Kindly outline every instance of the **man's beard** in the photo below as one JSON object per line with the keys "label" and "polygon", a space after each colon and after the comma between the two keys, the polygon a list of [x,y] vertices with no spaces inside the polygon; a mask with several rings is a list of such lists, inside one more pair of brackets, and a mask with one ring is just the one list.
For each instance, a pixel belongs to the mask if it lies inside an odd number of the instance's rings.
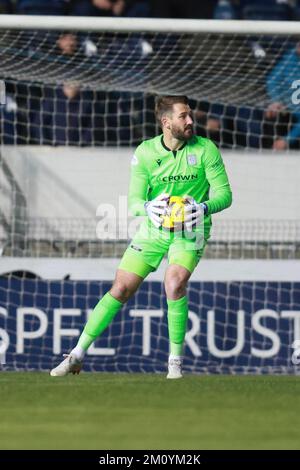
{"label": "man's beard", "polygon": [[183,130],[175,126],[171,129],[172,136],[176,139],[180,141],[187,141],[193,136],[194,132],[193,127],[192,125],[189,125]]}

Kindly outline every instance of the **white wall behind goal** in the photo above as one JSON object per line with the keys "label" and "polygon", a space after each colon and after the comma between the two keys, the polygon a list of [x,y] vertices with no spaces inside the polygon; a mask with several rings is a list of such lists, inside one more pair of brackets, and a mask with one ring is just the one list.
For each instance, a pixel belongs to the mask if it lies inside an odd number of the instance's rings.
{"label": "white wall behind goal", "polygon": [[[4,155],[27,199],[29,217],[64,218],[95,218],[97,208],[100,203],[113,204],[117,209],[120,196],[127,197],[131,157],[134,149],[106,148],[79,148],[26,146],[22,147],[6,146],[3,150]],[[234,201],[231,209],[215,216],[231,219],[248,219],[297,220],[300,212],[300,155],[295,153],[285,154],[266,152],[254,153],[233,151],[223,151],[223,156],[232,186]]]}

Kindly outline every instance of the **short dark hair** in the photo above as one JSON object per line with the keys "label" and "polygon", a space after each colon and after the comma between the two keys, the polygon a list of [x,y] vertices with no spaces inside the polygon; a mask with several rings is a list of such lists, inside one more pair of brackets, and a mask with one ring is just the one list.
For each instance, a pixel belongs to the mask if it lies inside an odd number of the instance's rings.
{"label": "short dark hair", "polygon": [[163,95],[161,96],[157,96],[155,100],[155,113],[157,121],[160,123],[163,115],[167,113],[171,113],[173,110],[173,105],[178,103],[182,103],[183,104],[188,105],[188,97],[184,95]]}

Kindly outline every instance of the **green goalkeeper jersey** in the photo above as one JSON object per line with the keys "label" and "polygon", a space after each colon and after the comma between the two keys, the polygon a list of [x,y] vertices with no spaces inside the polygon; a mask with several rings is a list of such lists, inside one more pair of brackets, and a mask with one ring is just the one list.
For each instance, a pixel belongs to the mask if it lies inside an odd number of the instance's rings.
{"label": "green goalkeeper jersey", "polygon": [[173,196],[183,196],[187,195],[193,197],[197,203],[205,203],[207,207],[207,214],[204,222],[206,226],[211,224],[211,214],[221,211],[230,206],[232,199],[232,194],[228,178],[220,152],[213,142],[209,139],[198,136],[194,136],[177,151],[172,151],[165,146],[162,135],[142,142],[137,148],[132,160],[129,194],[129,209],[133,215],[147,215],[144,206],[146,201],[155,199],[159,194],[166,193]]}

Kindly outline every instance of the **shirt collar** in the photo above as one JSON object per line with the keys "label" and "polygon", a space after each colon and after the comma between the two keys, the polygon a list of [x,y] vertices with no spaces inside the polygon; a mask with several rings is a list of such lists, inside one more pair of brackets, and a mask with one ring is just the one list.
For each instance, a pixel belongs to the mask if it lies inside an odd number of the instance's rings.
{"label": "shirt collar", "polygon": [[[164,149],[168,151],[169,152],[173,151],[172,150],[166,146],[166,145],[163,139],[163,134],[161,137],[161,143]],[[187,142],[184,142],[182,146],[178,149],[176,150],[178,151],[182,150],[187,144]]]}

